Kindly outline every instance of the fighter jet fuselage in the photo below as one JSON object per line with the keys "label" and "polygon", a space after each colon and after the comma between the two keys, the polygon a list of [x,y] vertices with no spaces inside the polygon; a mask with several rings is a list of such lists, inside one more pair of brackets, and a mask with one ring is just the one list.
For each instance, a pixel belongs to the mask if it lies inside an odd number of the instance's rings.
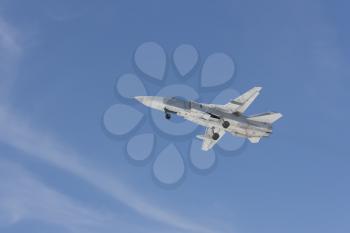
{"label": "fighter jet fuselage", "polygon": [[206,127],[207,129],[204,135],[196,136],[203,140],[202,150],[209,150],[224,134],[226,132],[236,136],[248,138],[253,143],[257,143],[262,137],[266,137],[270,135],[272,131],[272,123],[282,116],[280,113],[274,113],[270,112],[253,116],[247,116],[243,114],[246,109],[253,101],[259,93],[262,88],[256,87],[237,98],[224,105],[198,103],[194,101],[187,100],[177,97],[140,96],[134,97],[140,102],[148,107],[162,111],[165,113],[165,118],[170,120],[172,115],[175,114],[196,124]]}

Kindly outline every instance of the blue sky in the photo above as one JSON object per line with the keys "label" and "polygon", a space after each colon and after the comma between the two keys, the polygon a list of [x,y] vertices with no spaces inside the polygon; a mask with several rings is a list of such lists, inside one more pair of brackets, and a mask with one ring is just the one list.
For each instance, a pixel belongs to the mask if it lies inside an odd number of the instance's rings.
{"label": "blue sky", "polygon": [[[2,0],[0,6],[0,232],[7,232],[175,232],[269,233],[280,232],[350,232],[350,181],[348,135],[350,56],[349,44],[350,38],[348,9],[350,5],[345,1],[155,1],[52,1],[35,0],[31,1]],[[132,60],[135,48],[146,41],[156,41],[167,51],[173,51],[176,46],[185,43],[193,44],[203,58],[214,52],[223,52],[233,57],[237,69],[231,87],[242,92],[258,84],[263,87],[263,92],[247,112],[251,114],[272,109],[283,113],[284,118],[277,122],[272,137],[255,145],[247,144],[238,156],[220,156],[214,170],[205,174],[188,172],[182,184],[171,189],[160,187],[152,178],[150,166],[136,166],[126,159],[122,142],[107,137],[101,126],[101,118],[106,109],[117,101],[113,92],[116,77],[135,69]]]}

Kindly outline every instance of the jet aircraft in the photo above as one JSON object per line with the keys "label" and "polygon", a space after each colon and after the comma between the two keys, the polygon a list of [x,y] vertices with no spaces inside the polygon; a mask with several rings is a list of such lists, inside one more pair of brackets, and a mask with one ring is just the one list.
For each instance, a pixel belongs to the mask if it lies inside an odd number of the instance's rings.
{"label": "jet aircraft", "polygon": [[206,151],[212,148],[221,138],[227,132],[235,136],[247,138],[252,143],[258,143],[262,137],[268,137],[272,132],[272,124],[282,117],[282,113],[270,112],[249,116],[243,114],[259,94],[262,88],[260,87],[255,87],[240,96],[223,105],[217,104],[210,104],[198,103],[194,101],[185,100],[179,97],[140,96],[133,97],[138,101],[151,108],[165,112],[165,118],[170,120],[173,113],[184,118],[185,119],[202,126],[206,127],[204,135],[197,135],[198,138],[203,140],[202,146],[202,150]]}

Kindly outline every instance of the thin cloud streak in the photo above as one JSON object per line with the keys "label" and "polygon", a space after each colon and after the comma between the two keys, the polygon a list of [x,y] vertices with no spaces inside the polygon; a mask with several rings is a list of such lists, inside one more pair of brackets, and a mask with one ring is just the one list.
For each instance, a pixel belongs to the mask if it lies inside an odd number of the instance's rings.
{"label": "thin cloud streak", "polygon": [[0,225],[11,225],[23,220],[36,220],[61,227],[73,232],[94,232],[92,229],[99,232],[108,230],[116,227],[116,221],[120,225],[123,221],[108,213],[102,213],[96,210],[89,209],[66,196],[50,188],[43,183],[34,178],[30,173],[26,171],[21,167],[13,163],[0,159],[0,181],[1,185],[0,194]]}
{"label": "thin cloud streak", "polygon": [[148,218],[170,226],[191,232],[196,232],[209,233],[214,232],[206,227],[188,220],[178,215],[151,204],[149,201],[138,195],[123,183],[115,177],[109,174],[105,171],[98,170],[80,159],[82,156],[66,145],[62,144],[57,141],[47,132],[40,131],[30,127],[30,122],[21,119],[15,114],[0,106],[0,141],[1,141],[34,157],[39,158],[61,169],[69,172],[78,176],[87,182],[110,195],[116,200],[121,202],[143,216]]}
{"label": "thin cloud streak", "polygon": [[116,200],[124,204],[143,216],[169,226],[189,232],[193,232],[210,233],[215,232],[200,224],[196,223],[170,211],[152,204],[146,199],[134,192],[126,185],[115,177],[105,171],[99,170],[82,160],[82,156],[77,152],[56,140],[50,133],[38,130],[31,127],[29,121],[19,117],[20,115],[13,112],[11,108],[8,108],[10,101],[8,95],[14,80],[16,68],[22,54],[22,49],[16,38],[17,32],[13,27],[0,18],[0,53],[4,52],[9,56],[0,57],[0,72],[1,76],[0,81],[1,85],[0,89],[2,101],[0,99],[0,141],[24,152],[24,153],[43,160],[65,171],[72,173],[101,190],[110,195]]}
{"label": "thin cloud streak", "polygon": [[0,17],[0,96],[1,100],[0,101],[4,102],[4,100],[8,101],[8,97],[12,86],[14,81],[15,74],[17,70],[17,65],[22,53],[22,49],[18,40],[18,32],[9,24],[5,20]]}
{"label": "thin cloud streak", "polygon": [[1,18],[0,19],[0,49],[5,50],[7,50],[9,54],[13,55],[11,56],[16,56],[20,55],[21,51],[21,48],[16,39],[17,35],[16,37],[17,31],[13,28]]}

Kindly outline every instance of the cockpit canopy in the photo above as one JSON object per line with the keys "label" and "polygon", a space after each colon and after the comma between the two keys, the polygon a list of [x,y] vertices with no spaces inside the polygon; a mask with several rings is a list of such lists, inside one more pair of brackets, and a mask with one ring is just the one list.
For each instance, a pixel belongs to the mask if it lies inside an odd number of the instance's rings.
{"label": "cockpit canopy", "polygon": [[167,100],[167,104],[168,104],[175,107],[186,109],[190,109],[191,107],[190,101],[187,100],[181,97],[172,97]]}

